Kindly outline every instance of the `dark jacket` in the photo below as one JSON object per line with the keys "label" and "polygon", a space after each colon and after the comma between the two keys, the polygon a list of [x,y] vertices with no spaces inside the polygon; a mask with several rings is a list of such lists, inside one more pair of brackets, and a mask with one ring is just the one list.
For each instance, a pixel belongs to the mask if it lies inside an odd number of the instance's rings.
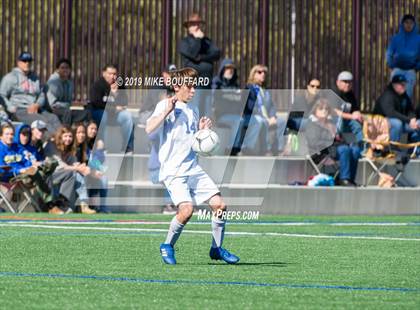
{"label": "dark jacket", "polygon": [[320,162],[326,157],[328,156],[334,159],[337,157],[337,147],[344,142],[338,135],[334,136],[333,133],[311,117],[309,117],[305,129],[304,136],[305,136],[309,153],[314,161],[318,164]]}
{"label": "dark jacket", "polygon": [[415,24],[412,31],[409,33],[405,32],[402,22],[400,22],[398,34],[392,37],[389,45],[386,52],[386,57],[387,63],[390,68],[399,68],[405,70],[412,70],[410,69],[420,70],[420,36],[417,25]]}
{"label": "dark jacket", "polygon": [[224,59],[221,64],[219,68],[218,74],[213,78],[212,86],[213,92],[213,96],[215,112],[216,119],[220,118],[222,115],[231,114],[237,115],[241,115],[244,107],[242,103],[241,92],[239,86],[237,72],[236,68],[234,69],[234,73],[230,81],[223,77],[224,72],[226,66],[233,64],[233,61],[229,59]]}
{"label": "dark jacket", "polygon": [[[356,111],[360,111],[360,104],[357,100],[352,90],[349,92],[345,93],[339,90],[338,89],[336,85],[335,84],[332,88],[332,89],[337,96],[343,101],[351,104],[351,110],[349,111],[344,111],[347,112],[352,113]],[[342,109],[341,104],[343,102],[340,102],[336,100],[332,100],[331,104],[332,104],[334,108],[341,109]]]}
{"label": "dark jacket", "polygon": [[300,95],[296,96],[294,103],[289,114],[289,119],[295,118],[299,118],[308,117],[312,111],[313,105],[316,100],[319,97],[315,96],[314,96],[312,101],[309,102],[305,95],[306,95],[307,90],[306,90]]}
{"label": "dark jacket", "polygon": [[[127,105],[127,97],[125,93],[119,91],[116,96],[110,95],[111,90],[110,86],[103,77],[99,78],[92,86],[90,94],[90,97],[88,105],[89,108],[100,109],[105,109],[107,104],[118,105]],[[119,89],[125,89],[122,85]]]}
{"label": "dark jacket", "polygon": [[[200,38],[196,38],[189,34],[188,36],[182,39],[179,45],[178,50],[182,57],[182,65],[185,67],[189,67],[193,68],[198,71],[199,77],[207,77],[211,80],[213,73],[213,63],[219,60],[221,53],[220,49],[207,37]],[[210,85],[207,87],[210,88]]]}
{"label": "dark jacket", "polygon": [[[39,153],[36,147],[32,146],[30,142],[31,140],[31,133],[30,126],[25,124],[24,124],[17,126],[17,127],[15,131],[14,142],[18,147],[20,151],[20,152],[24,154],[26,159],[32,161],[30,162],[37,161],[42,161],[44,160],[43,156]],[[21,131],[25,128],[29,128],[29,143],[25,145],[24,145],[20,143],[20,135]]]}
{"label": "dark jacket", "polygon": [[403,95],[399,95],[395,92],[393,88],[392,83],[390,83],[380,97],[376,101],[373,113],[382,115],[389,118],[396,118],[406,123],[409,123],[411,118],[415,117],[415,113],[412,106],[409,96],[405,92]]}
{"label": "dark jacket", "polygon": [[262,115],[261,108],[263,104],[266,109],[267,113],[269,117],[276,117],[276,109],[271,98],[270,92],[264,89],[264,99],[262,96],[258,96],[261,89],[258,85],[254,84],[247,84],[245,89],[249,89],[248,97],[244,111],[244,115],[248,121],[251,115]]}

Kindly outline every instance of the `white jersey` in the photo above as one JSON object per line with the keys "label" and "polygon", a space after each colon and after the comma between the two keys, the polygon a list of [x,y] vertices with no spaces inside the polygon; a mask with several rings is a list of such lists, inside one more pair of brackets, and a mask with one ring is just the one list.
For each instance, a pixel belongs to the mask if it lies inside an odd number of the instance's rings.
{"label": "white jersey", "polygon": [[[160,162],[159,181],[166,181],[175,177],[192,175],[202,171],[198,164],[197,157],[195,152],[191,148],[194,133],[198,130],[198,121],[199,123],[198,109],[178,100],[175,105],[175,109],[167,116],[161,126],[155,130],[155,133],[160,135],[160,140],[158,157]],[[164,99],[158,103],[151,117],[154,117],[164,113],[168,103],[168,99]]]}

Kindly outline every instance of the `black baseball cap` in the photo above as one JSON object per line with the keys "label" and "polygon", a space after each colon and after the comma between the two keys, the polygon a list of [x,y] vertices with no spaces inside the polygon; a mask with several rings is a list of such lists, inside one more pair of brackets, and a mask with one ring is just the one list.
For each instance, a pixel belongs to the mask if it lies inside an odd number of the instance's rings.
{"label": "black baseball cap", "polygon": [[23,52],[19,55],[17,59],[20,61],[29,62],[33,61],[34,59],[32,55],[28,52],[25,51]]}
{"label": "black baseball cap", "polygon": [[403,75],[401,74],[397,74],[393,76],[391,82],[394,83],[405,83],[407,82],[407,78]]}

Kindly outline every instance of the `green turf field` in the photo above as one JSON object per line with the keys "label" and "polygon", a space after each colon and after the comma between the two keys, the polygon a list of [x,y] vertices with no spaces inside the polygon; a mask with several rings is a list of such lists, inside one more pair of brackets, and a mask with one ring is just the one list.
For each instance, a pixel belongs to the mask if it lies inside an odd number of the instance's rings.
{"label": "green turf field", "polygon": [[347,308],[368,309],[420,309],[420,217],[315,217],[269,216],[261,217],[258,222],[229,222],[224,246],[242,258],[240,263],[233,266],[211,261],[208,256],[211,237],[209,223],[198,222],[195,216],[176,245],[178,265],[170,266],[162,264],[158,245],[164,240],[170,216],[134,214],[126,215],[99,215],[91,216],[73,215],[54,217],[47,214],[26,214],[15,216],[4,212],[0,217],[0,309],[7,309],[257,309],[288,309],[292,308],[325,309]]}

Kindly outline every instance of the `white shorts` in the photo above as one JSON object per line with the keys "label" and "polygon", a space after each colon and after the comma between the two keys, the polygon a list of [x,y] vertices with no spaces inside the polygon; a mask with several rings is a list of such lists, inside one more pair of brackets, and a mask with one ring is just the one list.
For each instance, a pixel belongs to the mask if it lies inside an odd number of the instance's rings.
{"label": "white shorts", "polygon": [[165,185],[169,193],[173,203],[177,206],[183,202],[191,202],[195,205],[199,205],[208,200],[212,197],[220,192],[216,185],[208,175],[203,171],[196,174],[188,176],[175,177],[170,179],[163,182]]}

